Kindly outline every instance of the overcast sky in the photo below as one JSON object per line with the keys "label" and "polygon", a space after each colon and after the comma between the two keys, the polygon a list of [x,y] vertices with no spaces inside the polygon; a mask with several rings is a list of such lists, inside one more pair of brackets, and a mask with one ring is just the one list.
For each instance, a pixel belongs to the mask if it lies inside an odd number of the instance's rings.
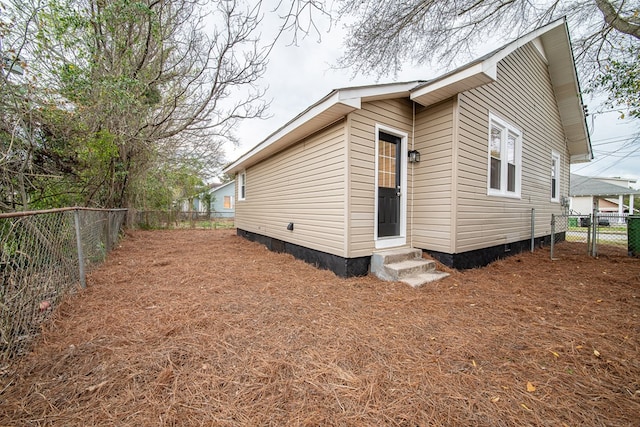
{"label": "overcast sky", "polygon": [[[310,36],[299,42],[297,46],[286,45],[290,39],[284,39],[274,48],[263,84],[267,89],[266,97],[272,101],[269,111],[271,117],[265,120],[253,120],[244,122],[238,129],[239,147],[227,147],[226,159],[234,160],[259,143],[298,114],[334,89],[345,87],[400,81],[424,80],[438,76],[446,70],[436,70],[429,66],[417,67],[407,67],[396,79],[392,76],[382,77],[377,83],[375,76],[353,76],[351,70],[338,70],[333,67],[341,53],[342,38],[344,33],[340,27],[333,27],[329,33],[322,32],[320,43],[317,36]],[[572,173],[590,176],[633,178],[637,180],[636,187],[640,187],[640,138],[635,139],[633,134],[640,134],[640,121],[620,120],[618,111],[599,113],[602,109],[598,101],[585,96],[584,101],[591,113],[587,119],[595,158],[591,162],[572,166]],[[487,53],[504,42],[486,45],[477,51],[477,56]]]}

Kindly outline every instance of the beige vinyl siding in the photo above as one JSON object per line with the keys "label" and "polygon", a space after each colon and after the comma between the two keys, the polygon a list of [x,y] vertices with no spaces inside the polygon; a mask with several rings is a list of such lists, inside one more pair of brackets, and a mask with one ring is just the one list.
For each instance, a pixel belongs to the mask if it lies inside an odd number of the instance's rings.
{"label": "beige vinyl siding", "polygon": [[413,233],[413,246],[448,253],[452,251],[452,210],[454,193],[452,185],[452,179],[454,120],[454,100],[448,100],[425,109],[418,110],[416,116],[415,139],[415,149],[421,153],[421,162],[415,165],[413,171],[413,220],[414,224]]}
{"label": "beige vinyl siding", "polygon": [[[246,200],[236,202],[236,228],[279,239],[320,251],[340,256],[345,256],[344,244],[345,228],[345,121],[343,120],[319,132],[251,167],[246,170]],[[294,222],[294,231],[287,231],[288,222]]]}
{"label": "beige vinyl siding", "polygon": [[[370,256],[375,248],[374,226],[376,220],[375,215],[375,177],[374,173],[375,163],[375,124],[383,125],[407,133],[410,147],[411,142],[412,120],[412,103],[407,99],[395,99],[369,102],[363,104],[361,109],[350,113],[348,121],[350,136],[349,153],[350,171],[349,183],[350,213],[349,224],[351,236],[349,244],[348,257]],[[407,234],[411,225],[407,222]],[[403,194],[409,194],[408,190]]]}
{"label": "beige vinyl siding", "polygon": [[[540,236],[550,234],[550,213],[562,213],[560,203],[551,202],[551,161],[552,149],[561,154],[561,167],[560,197],[568,194],[569,156],[564,140],[564,135],[546,64],[535,48],[528,44],[512,53],[498,64],[498,81],[458,95],[458,110],[459,126],[457,159],[457,200],[456,231],[453,254],[527,239],[531,237],[531,208],[536,208],[535,235]],[[487,195],[488,139],[489,113],[497,115],[522,131],[521,198],[517,199]]]}

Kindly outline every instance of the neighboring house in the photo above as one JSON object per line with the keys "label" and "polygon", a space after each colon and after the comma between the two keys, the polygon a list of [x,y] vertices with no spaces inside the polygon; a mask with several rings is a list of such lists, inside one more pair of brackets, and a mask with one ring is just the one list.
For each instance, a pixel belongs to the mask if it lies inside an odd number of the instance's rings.
{"label": "neighboring house", "polygon": [[231,181],[221,185],[210,191],[212,197],[211,210],[213,216],[225,218],[233,218],[235,214],[235,181]]}
{"label": "neighboring house", "polygon": [[183,199],[179,200],[175,205],[179,206],[180,212],[201,212],[200,208],[202,204],[200,200],[200,196],[196,196],[192,198]]}
{"label": "neighboring house", "polygon": [[181,212],[202,213],[207,213],[207,206],[206,197],[204,197],[205,193],[209,192],[221,185],[218,183],[213,183],[215,184],[210,184],[205,192],[196,195],[192,197],[181,199],[178,203],[179,208]]}
{"label": "neighboring house", "polygon": [[271,250],[284,251],[342,276],[362,275],[368,272],[371,255],[380,249],[410,246],[424,250],[447,265],[462,269],[481,265],[531,246],[532,209],[535,209],[535,243],[549,238],[551,213],[563,214],[569,190],[569,164],[590,161],[592,154],[569,37],[564,19],[543,27],[475,61],[433,80],[385,84],[334,90],[227,167],[225,172],[236,175],[237,204],[235,222],[238,234],[267,245]]}
{"label": "neighboring house", "polygon": [[[632,189],[631,185],[637,182],[634,180],[615,178],[609,178],[589,177],[571,174],[570,199],[570,211],[575,214],[582,215],[590,215],[595,208],[599,214],[611,214],[619,217],[620,222],[624,222],[623,216],[629,213],[633,214],[632,209],[634,205],[634,196],[640,196],[640,190]],[[627,197],[628,205],[623,204],[625,197]]]}
{"label": "neighboring house", "polygon": [[[209,213],[213,216],[227,218],[233,218],[235,213],[235,181],[231,181],[223,184],[217,183],[209,184],[208,189],[205,193],[201,193],[189,200],[183,200],[181,204],[181,212]],[[209,197],[205,197],[208,192]]]}

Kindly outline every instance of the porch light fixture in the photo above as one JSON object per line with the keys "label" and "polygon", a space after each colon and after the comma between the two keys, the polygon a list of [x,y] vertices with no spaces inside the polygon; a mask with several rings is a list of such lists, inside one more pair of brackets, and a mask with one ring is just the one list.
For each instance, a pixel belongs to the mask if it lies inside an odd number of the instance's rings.
{"label": "porch light fixture", "polygon": [[419,163],[420,161],[420,153],[416,150],[410,150],[408,153],[409,162],[412,163]]}

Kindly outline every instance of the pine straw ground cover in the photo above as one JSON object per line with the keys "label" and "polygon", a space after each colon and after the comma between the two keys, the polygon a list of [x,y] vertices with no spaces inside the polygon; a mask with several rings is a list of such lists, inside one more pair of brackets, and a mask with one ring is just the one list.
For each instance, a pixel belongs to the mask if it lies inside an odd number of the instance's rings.
{"label": "pine straw ground cover", "polygon": [[34,349],[0,385],[0,425],[236,426],[255,425],[342,425],[620,426],[640,425],[640,260],[621,255],[604,255],[595,260],[562,247],[563,260],[550,261],[548,248],[518,255],[481,269],[452,273],[449,278],[416,290],[400,283],[385,283],[371,277],[344,279],[237,237],[232,230],[133,231],[102,267],[91,273],[88,288],[67,298],[56,310]]}

